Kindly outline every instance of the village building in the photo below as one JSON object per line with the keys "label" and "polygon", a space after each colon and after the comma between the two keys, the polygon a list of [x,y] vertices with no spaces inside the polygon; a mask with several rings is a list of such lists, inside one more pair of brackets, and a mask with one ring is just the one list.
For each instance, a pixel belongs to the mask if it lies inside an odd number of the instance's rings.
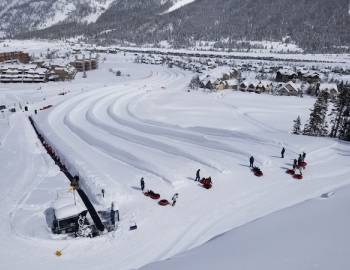
{"label": "village building", "polygon": [[215,80],[214,86],[215,84],[215,89],[218,90],[223,90],[228,89],[228,86],[227,81],[223,80],[217,80],[216,82]]}
{"label": "village building", "polygon": [[288,82],[280,85],[279,86],[276,93],[279,95],[284,96],[297,96],[302,94],[300,86],[291,81]]}
{"label": "village building", "polygon": [[72,66],[68,64],[64,64],[47,62],[41,62],[30,64],[11,63],[0,64],[0,83],[42,83],[50,81],[55,81],[70,80],[74,79],[76,73],[76,69]]}
{"label": "village building", "polygon": [[72,80],[75,78],[77,71],[67,60],[63,59],[55,59],[47,61],[40,63],[39,62],[39,66],[44,67],[50,70],[51,75],[49,79],[52,81],[59,81]]}
{"label": "village building", "polygon": [[256,80],[244,80],[239,86],[239,90],[245,92],[254,92],[259,94],[262,93],[271,93],[273,88],[272,82],[265,80],[260,80],[262,81]]}
{"label": "village building", "polygon": [[298,79],[298,74],[295,72],[291,70],[287,69],[281,69],[276,72],[276,81],[278,82],[282,82],[286,83],[290,81],[296,82],[297,77]]}
{"label": "village building", "polygon": [[306,71],[299,71],[298,74],[298,78],[302,81],[308,82],[309,84],[313,84],[321,82],[320,81],[320,77],[319,73],[315,72]]}
{"label": "village building", "polygon": [[50,74],[49,70],[45,68],[41,68],[36,65],[30,64],[2,64],[0,67],[0,82],[5,83],[40,83],[48,81],[49,76]]}
{"label": "village building", "polygon": [[273,89],[273,86],[271,81],[263,80],[261,81],[260,81],[256,87],[255,92],[258,93],[266,93],[271,94]]}
{"label": "village building", "polygon": [[11,52],[0,52],[0,62],[5,62],[14,60],[18,60],[20,62],[25,64],[30,62],[30,57],[28,53],[25,53],[21,51],[13,51]]}
{"label": "village building", "polygon": [[215,85],[214,84],[216,80],[215,78],[211,77],[208,75],[206,76],[199,81],[201,81],[200,88],[204,88],[206,89],[213,90],[215,89]]}
{"label": "village building", "polygon": [[239,86],[239,81],[236,79],[231,79],[226,81],[228,89],[237,90],[238,90]]}
{"label": "village building", "polygon": [[76,56],[73,62],[72,60],[70,63],[78,72],[82,72],[86,71],[95,70],[98,68],[98,61],[97,57],[91,55],[88,57],[84,56]]}

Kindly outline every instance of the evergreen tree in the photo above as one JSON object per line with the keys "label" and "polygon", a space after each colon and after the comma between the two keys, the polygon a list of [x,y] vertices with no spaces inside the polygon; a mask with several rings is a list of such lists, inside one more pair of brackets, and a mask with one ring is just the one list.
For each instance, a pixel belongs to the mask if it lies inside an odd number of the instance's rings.
{"label": "evergreen tree", "polygon": [[198,76],[194,76],[191,81],[189,85],[189,88],[193,90],[196,89],[200,88],[201,84],[201,82],[199,76],[197,75]]}
{"label": "evergreen tree", "polygon": [[314,107],[311,111],[310,117],[308,123],[305,125],[303,133],[304,135],[313,136],[326,136],[328,133],[328,125],[326,117],[327,115],[328,107],[329,95],[326,91],[322,91],[319,95],[314,105]]}
{"label": "evergreen tree", "polygon": [[295,118],[294,122],[293,120],[294,124],[292,130],[292,134],[300,135],[301,133],[301,119],[299,115],[296,120]]}
{"label": "evergreen tree", "polygon": [[346,124],[350,106],[350,85],[346,85],[345,86],[343,82],[338,85],[338,87],[339,93],[334,103],[334,107],[330,115],[332,116],[331,125],[332,123],[332,129],[330,135],[332,137],[343,137],[346,132],[347,126]]}
{"label": "evergreen tree", "polygon": [[340,129],[340,134],[339,138],[348,141],[350,141],[350,110],[349,108],[345,111],[344,118],[341,130]]}

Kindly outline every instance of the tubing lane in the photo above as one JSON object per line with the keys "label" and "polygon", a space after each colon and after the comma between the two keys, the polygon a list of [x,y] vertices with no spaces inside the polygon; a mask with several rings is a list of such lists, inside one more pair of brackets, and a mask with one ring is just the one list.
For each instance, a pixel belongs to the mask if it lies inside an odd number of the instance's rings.
{"label": "tubing lane", "polygon": [[[65,165],[61,162],[60,158],[56,155],[56,153],[50,145],[45,140],[43,136],[38,130],[32,117],[29,117],[29,120],[34,130],[43,146],[46,150],[49,155],[54,161],[55,163],[69,180],[71,183],[75,181],[73,176],[68,170]],[[97,212],[86,194],[79,186],[77,189],[76,189],[78,193],[89,213],[96,227],[99,231],[103,232],[105,228]]]}

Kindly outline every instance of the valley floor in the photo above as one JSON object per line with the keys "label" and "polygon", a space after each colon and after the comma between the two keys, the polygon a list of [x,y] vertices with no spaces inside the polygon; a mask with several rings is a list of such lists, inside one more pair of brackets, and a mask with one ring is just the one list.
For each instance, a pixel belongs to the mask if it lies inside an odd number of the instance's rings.
{"label": "valley floor", "polygon": [[[193,74],[174,68],[135,64],[126,56],[109,56],[100,70],[89,73],[87,80],[80,77],[70,83],[38,85],[1,85],[0,94],[3,99],[30,104],[30,113],[46,105],[54,105],[51,109],[40,111],[34,119],[51,144],[58,150],[69,168],[80,175],[85,189],[96,206],[107,207],[114,201],[121,213],[121,222],[117,231],[94,239],[69,239],[53,236],[48,228],[45,213],[55,199],[57,192],[68,192],[69,184],[42,148],[27,119],[27,113],[19,112],[9,116],[9,124],[2,120],[0,127],[0,157],[2,178],[0,182],[0,269],[7,269],[117,269],[136,269],[156,261],[167,259],[201,245],[213,238],[233,229],[237,229],[184,256],[179,257],[165,265],[151,265],[146,269],[172,269],[180,258],[185,268],[190,268],[190,262],[199,263],[196,252],[206,254],[214,244],[216,250],[230,247],[232,257],[243,270],[254,259],[249,248],[251,243],[260,250],[271,243],[271,249],[264,250],[266,256],[272,256],[268,251],[283,243],[290,249],[296,248],[295,238],[282,238],[286,233],[293,235],[293,227],[287,227],[280,219],[310,222],[321,235],[313,247],[317,257],[323,254],[320,239],[329,239],[321,218],[303,219],[305,211],[298,212],[299,207],[312,207],[313,203],[283,211],[243,227],[239,227],[277,211],[316,197],[350,183],[350,169],[349,165],[350,144],[327,138],[296,136],[290,134],[291,123],[299,114],[305,122],[314,102],[313,98],[282,97],[226,91],[218,93],[207,93],[200,91],[187,92],[186,87]],[[180,193],[176,207],[161,207],[154,201],[144,196],[139,189],[139,179],[145,177],[146,187],[160,193],[162,198],[170,200],[174,193]],[[284,172],[291,167],[292,160],[302,151],[306,152],[308,165],[302,181],[297,181]],[[283,263],[306,269],[309,261],[303,264],[302,249],[284,261],[272,266],[268,260],[261,260],[261,267],[265,261],[268,267],[259,269],[275,269]],[[193,179],[199,167],[203,176],[211,176],[214,183],[213,189],[205,190]],[[262,178],[255,177],[250,170],[248,160],[250,155],[254,155],[257,164],[265,174]],[[131,76],[116,78],[107,70],[115,66]],[[335,197],[323,202],[325,210],[338,201]],[[316,236],[307,234],[300,245],[307,244]],[[129,231],[129,225],[135,221],[139,227],[136,231]],[[279,158],[282,145],[286,148],[286,159]],[[55,257],[55,250],[62,250],[62,257]],[[68,90],[69,94],[62,96],[57,95],[63,90]],[[339,267],[347,264],[345,254]],[[321,211],[317,202],[315,215]],[[106,190],[106,196],[102,198],[101,189]],[[280,230],[285,226],[292,232]],[[327,261],[327,265],[339,256]],[[339,242],[339,250],[344,246]]]}

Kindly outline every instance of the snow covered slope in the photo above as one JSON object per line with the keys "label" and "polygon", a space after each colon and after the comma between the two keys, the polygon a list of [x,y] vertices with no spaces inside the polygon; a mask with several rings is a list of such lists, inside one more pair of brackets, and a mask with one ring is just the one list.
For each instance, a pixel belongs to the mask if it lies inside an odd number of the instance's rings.
{"label": "snow covered slope", "polygon": [[[132,55],[100,55],[107,60],[95,71],[89,72],[85,80],[78,74],[76,81],[44,84],[23,86],[9,84],[1,87],[0,92],[10,103],[30,101],[30,110],[52,104],[52,109],[41,111],[34,117],[39,127],[58,150],[70,169],[80,174],[85,190],[97,206],[105,206],[114,201],[122,214],[118,231],[93,239],[68,239],[54,236],[50,233],[45,213],[56,197],[56,191],[68,191],[67,182],[44,152],[23,113],[14,114],[10,119],[11,126],[5,130],[0,153],[2,180],[0,184],[0,242],[7,247],[0,249],[0,269],[11,269],[75,269],[83,264],[85,269],[136,269],[152,262],[166,259],[200,245],[216,236],[266,215],[350,183],[349,153],[350,145],[333,139],[293,136],[289,132],[293,120],[298,114],[305,120],[314,101],[310,98],[284,97],[227,91],[210,94],[199,91],[186,92],[186,87],[193,74],[176,68],[169,69],[165,66],[134,64]],[[142,193],[139,188],[139,179],[145,177],[146,187],[160,193],[162,198],[170,200],[175,191],[180,194],[175,207],[162,207]],[[284,172],[301,151],[306,151],[308,164],[303,181],[297,181]],[[194,179],[195,170],[201,168],[201,176],[211,176],[215,185],[211,190],[203,189]],[[260,178],[253,175],[247,164],[250,155],[254,155],[258,166],[263,170],[264,176]],[[122,71],[123,76],[117,78],[109,71],[112,67]],[[137,231],[129,231],[129,225],[134,221],[139,225]],[[278,157],[282,146],[286,147],[286,159]],[[71,91],[68,95],[58,97],[57,92],[63,89]],[[55,250],[63,250],[59,259],[55,255]],[[105,198],[101,194],[102,187],[105,191]]]}
{"label": "snow covered slope", "polygon": [[1,11],[0,9],[0,24],[1,22],[0,30],[11,30],[18,32],[22,29],[40,29],[48,27],[64,21],[95,22],[100,15],[105,11],[114,0],[86,0],[82,1],[78,0],[60,0],[40,1],[18,0],[14,1],[2,0],[0,2]]}
{"label": "snow covered slope", "polygon": [[174,11],[178,9],[195,1],[196,0],[173,0],[173,5],[164,13],[169,13]]}
{"label": "snow covered slope", "polygon": [[350,186],[330,193],[324,194],[320,197],[270,215],[219,236],[198,248],[179,255],[169,260],[148,265],[141,270],[158,270],[199,269],[203,270],[220,269],[232,269],[232,265],[237,269],[253,270],[262,269],[277,270],[281,269],[288,270],[303,270],[316,269],[320,270],[335,269],[348,269],[350,265],[349,259],[350,253],[348,246],[350,236],[347,232],[350,225],[350,219],[348,213],[348,207],[350,203]]}

